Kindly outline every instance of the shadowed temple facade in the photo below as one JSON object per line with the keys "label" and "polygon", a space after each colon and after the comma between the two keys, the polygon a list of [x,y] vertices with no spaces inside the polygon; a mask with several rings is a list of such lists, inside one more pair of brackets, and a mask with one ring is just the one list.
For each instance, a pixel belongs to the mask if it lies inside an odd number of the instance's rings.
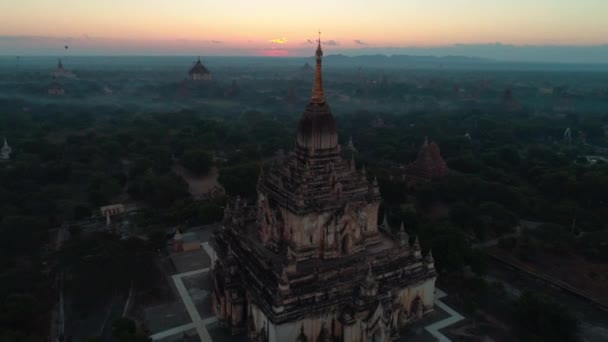
{"label": "shadowed temple facade", "polygon": [[446,176],[449,171],[446,163],[443,159],[441,155],[439,146],[434,142],[429,142],[426,137],[419,151],[416,160],[409,164],[398,168],[396,173],[401,180],[406,182],[409,187],[414,187],[421,181],[425,182],[440,179]]}
{"label": "shadowed temple facade", "polygon": [[209,70],[202,64],[200,57],[199,57],[197,61],[191,69],[190,68],[189,75],[192,81],[210,81],[213,79],[211,74]]}
{"label": "shadowed temple facade", "polygon": [[323,53],[319,42],[316,54],[316,66],[312,97],[305,109],[298,126],[295,149],[289,154],[261,171],[257,186],[258,194],[257,203],[246,203],[238,198],[226,207],[223,225],[212,235],[211,244],[214,250],[211,273],[212,283],[212,308],[220,323],[234,334],[246,334],[251,341],[283,341],[314,342],[337,341],[372,342],[390,341],[399,337],[399,330],[432,311],[436,275],[432,254],[423,255],[417,238],[411,239],[402,227],[394,233],[386,222],[378,226],[378,211],[381,198],[376,180],[369,181],[364,168],[357,169],[353,158],[346,160],[342,158],[334,117],[324,95],[321,66]]}

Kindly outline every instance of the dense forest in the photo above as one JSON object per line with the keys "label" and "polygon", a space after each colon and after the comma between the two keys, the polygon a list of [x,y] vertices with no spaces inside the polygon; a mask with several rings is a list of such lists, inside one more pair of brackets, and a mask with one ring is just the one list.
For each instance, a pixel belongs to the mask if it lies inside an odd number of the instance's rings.
{"label": "dense forest", "polygon": [[[154,272],[145,265],[165,243],[167,227],[187,227],[220,221],[225,201],[235,196],[255,199],[257,176],[266,161],[275,157],[278,150],[291,150],[299,113],[308,96],[306,77],[258,81],[219,82],[201,87],[178,79],[172,83],[144,82],[135,87],[116,73],[113,88],[130,91],[131,100],[115,106],[91,97],[103,87],[89,70],[80,74],[84,80],[73,81],[74,92],[61,100],[24,97],[22,93],[39,92],[32,73],[0,101],[0,130],[14,150],[10,160],[0,163],[0,256],[0,341],[44,341],[50,319],[48,315],[56,301],[57,268],[69,269],[73,276],[65,281],[84,311],[92,298],[102,301],[117,287],[128,287],[129,277],[143,287]],[[419,235],[424,251],[432,250],[441,273],[469,269],[483,275],[488,263],[475,244],[512,233],[522,220],[540,222],[539,228],[524,232],[523,239],[501,238],[500,248],[515,250],[522,259],[533,260],[538,253],[574,253],[592,262],[608,263],[608,197],[608,163],[587,160],[589,155],[607,155],[608,109],[584,111],[587,105],[597,102],[606,108],[608,91],[605,87],[582,94],[570,89],[568,111],[547,110],[563,98],[539,98],[529,85],[512,91],[522,105],[511,106],[502,85],[484,89],[478,86],[478,79],[465,73],[443,77],[421,73],[412,75],[425,84],[419,88],[411,81],[388,80],[379,72],[363,75],[341,71],[326,87],[337,91],[329,94],[343,146],[351,136],[358,151],[354,156],[358,167],[366,167],[370,179],[377,176],[384,201],[381,210],[395,230],[402,222],[411,236]],[[449,176],[411,188],[390,176],[392,169],[413,161],[425,137],[437,142],[450,170]],[[133,235],[125,241],[108,234],[81,234],[80,222],[98,216],[99,207],[113,202],[119,197],[139,206],[131,224]],[[171,169],[178,163],[197,175],[205,175],[214,166],[227,196],[201,201],[190,197],[187,183]],[[523,336],[555,336],[543,329],[546,322],[533,323],[534,310],[555,310],[550,301],[529,294],[511,305]],[[69,225],[71,238],[59,252],[55,249],[58,227]],[[454,88],[456,83],[470,82],[478,100],[462,97]],[[128,321],[114,323],[130,336],[116,339],[126,342],[140,338]],[[573,319],[566,313],[547,318],[567,328],[577,329]],[[148,107],[153,102],[188,104],[171,109]],[[298,98],[290,98],[289,88],[297,89]],[[378,83],[361,81],[361,77],[378,79]],[[555,74],[560,85],[565,75]],[[581,82],[579,74],[571,82]],[[449,99],[449,107],[439,103]],[[7,82],[0,85],[8,92]],[[136,102],[143,95],[141,107]]]}

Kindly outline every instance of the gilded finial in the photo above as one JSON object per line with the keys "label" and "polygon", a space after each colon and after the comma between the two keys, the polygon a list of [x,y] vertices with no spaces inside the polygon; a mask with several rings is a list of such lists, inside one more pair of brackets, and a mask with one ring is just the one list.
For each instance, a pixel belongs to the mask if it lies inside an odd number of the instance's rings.
{"label": "gilded finial", "polygon": [[322,70],[321,68],[323,52],[321,46],[321,39],[320,37],[321,33],[319,30],[318,46],[316,52],[316,62],[315,77],[313,87],[313,92],[311,102],[316,103],[324,103],[325,101],[322,80]]}

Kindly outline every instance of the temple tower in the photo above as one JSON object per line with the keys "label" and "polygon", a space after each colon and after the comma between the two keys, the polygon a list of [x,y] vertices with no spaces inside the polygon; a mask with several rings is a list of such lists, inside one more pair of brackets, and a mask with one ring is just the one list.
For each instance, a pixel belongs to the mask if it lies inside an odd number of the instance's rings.
{"label": "temple tower", "polygon": [[75,77],[73,73],[65,69],[61,59],[58,59],[57,67],[56,68],[52,73],[53,78],[61,78],[63,77],[68,78]]}
{"label": "temple tower", "polygon": [[8,144],[6,138],[4,138],[4,143],[2,148],[0,152],[1,152],[0,155],[1,159],[5,160],[9,160],[10,158],[10,154],[12,153],[12,149]]}
{"label": "temple tower", "polygon": [[372,244],[377,241],[377,214],[380,198],[377,186],[368,181],[363,170],[359,172],[347,161],[342,159],[335,120],[324,94],[322,78],[322,60],[323,52],[319,41],[316,53],[316,67],[311,98],[303,113],[298,126],[294,151],[284,163],[271,168],[258,184],[258,219],[260,239],[270,248],[276,250],[286,246],[288,253],[298,260],[317,257],[330,258],[362,250],[366,244]]}
{"label": "temple tower", "polygon": [[409,237],[405,231],[391,232],[387,224],[378,229],[378,208],[381,200],[377,180],[369,180],[364,166],[357,170],[353,153],[349,161],[342,158],[335,121],[323,89],[322,76],[322,49],[320,39],[316,51],[316,66],[311,97],[303,112],[297,128],[294,151],[262,169],[257,185],[258,199],[252,206],[238,198],[227,205],[222,227],[214,232],[210,243],[214,251],[211,275],[213,287],[211,296],[212,308],[220,324],[234,334],[246,334],[251,341],[320,341],[387,342],[398,338],[400,329],[433,310],[434,290],[436,275],[432,256],[424,257],[417,238],[410,248]]}
{"label": "temple tower", "polygon": [[212,77],[210,72],[202,63],[200,57],[198,57],[198,60],[190,70],[189,73],[190,76],[193,81],[211,81]]}

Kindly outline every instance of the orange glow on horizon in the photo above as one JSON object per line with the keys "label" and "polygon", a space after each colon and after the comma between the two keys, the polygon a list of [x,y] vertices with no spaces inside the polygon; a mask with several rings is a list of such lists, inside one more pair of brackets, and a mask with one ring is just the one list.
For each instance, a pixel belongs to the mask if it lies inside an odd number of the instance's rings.
{"label": "orange glow on horizon", "polygon": [[38,36],[63,40],[88,38],[86,44],[113,42],[113,46],[132,50],[136,46],[163,46],[163,52],[198,50],[221,51],[228,49],[248,51],[270,51],[275,44],[292,55],[308,48],[317,38],[317,28],[323,31],[324,48],[330,52],[348,49],[421,47],[446,46],[456,44],[484,44],[496,42],[519,45],[563,44],[570,45],[607,44],[608,31],[605,16],[608,11],[608,0],[581,0],[565,2],[553,0],[472,1],[468,0],[414,0],[405,2],[400,0],[378,0],[374,2],[312,0],[306,4],[276,0],[264,0],[253,2],[228,0],[212,3],[194,0],[182,0],[176,3],[163,0],[100,1],[64,0],[21,0],[1,2],[0,7],[0,36]]}
{"label": "orange glow on horizon", "polygon": [[284,49],[269,49],[267,50],[263,50],[259,52],[259,55],[269,57],[284,57],[289,56],[289,51]]}

